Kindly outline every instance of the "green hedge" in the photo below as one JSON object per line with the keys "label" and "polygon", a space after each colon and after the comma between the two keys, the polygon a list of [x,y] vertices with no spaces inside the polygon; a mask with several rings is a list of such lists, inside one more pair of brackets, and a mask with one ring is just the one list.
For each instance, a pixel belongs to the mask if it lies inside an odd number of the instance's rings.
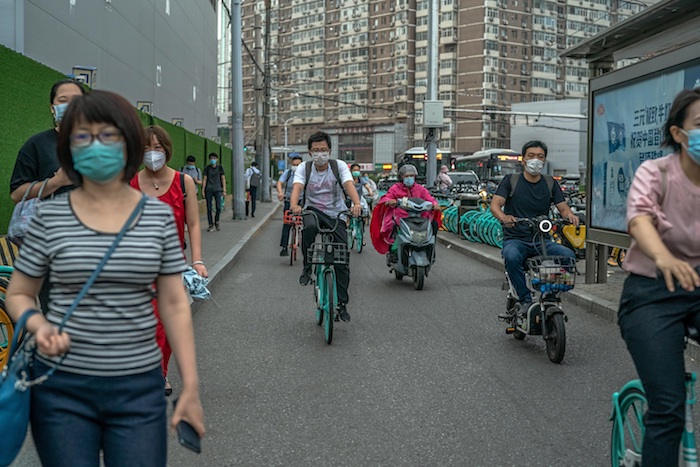
{"label": "green hedge", "polygon": [[[0,232],[6,232],[14,205],[9,195],[9,184],[19,149],[29,137],[41,131],[51,128],[53,124],[49,99],[50,89],[55,82],[66,78],[63,74],[0,45],[0,80],[3,84],[0,88],[0,188]],[[139,112],[139,116],[144,126],[158,124],[168,131],[173,141],[173,156],[169,164],[173,168],[178,169],[185,164],[186,157],[191,154],[195,156],[199,167],[203,167],[208,161],[208,154],[213,151],[220,155],[220,160],[225,169],[231,168],[231,149],[224,148],[216,143],[155,117]],[[231,180],[231,176],[227,176],[227,181]]]}

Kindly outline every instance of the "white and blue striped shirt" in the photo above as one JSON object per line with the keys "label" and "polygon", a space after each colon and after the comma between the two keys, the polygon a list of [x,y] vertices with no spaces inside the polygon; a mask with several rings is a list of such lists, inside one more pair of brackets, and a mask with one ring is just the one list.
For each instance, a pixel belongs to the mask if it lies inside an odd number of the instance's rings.
{"label": "white and blue striped shirt", "polygon": [[[171,207],[153,198],[148,198],[141,215],[125,235],[93,285],[67,322],[65,328],[71,337],[71,349],[58,369],[72,373],[95,376],[121,376],[144,373],[159,367],[162,356],[155,339],[156,320],[151,302],[154,295],[152,286],[159,275],[181,274],[186,268]],[[116,234],[99,232],[84,225],[76,216],[72,209],[69,196],[65,195],[41,203],[31,223],[18,260],[15,264],[17,270],[36,278],[48,276],[52,284],[47,319],[56,325],[60,324],[66,312],[115,239]],[[59,357],[47,357],[39,354],[38,358],[46,364],[59,361]]]}

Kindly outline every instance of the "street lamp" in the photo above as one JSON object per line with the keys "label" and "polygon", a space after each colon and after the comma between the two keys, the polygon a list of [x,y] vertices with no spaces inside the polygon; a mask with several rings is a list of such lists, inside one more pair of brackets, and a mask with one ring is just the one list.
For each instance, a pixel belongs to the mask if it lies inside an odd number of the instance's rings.
{"label": "street lamp", "polygon": [[288,122],[293,120],[297,117],[290,117],[284,121],[284,152],[285,156],[284,163],[285,171],[288,167],[288,149],[289,151],[288,144]]}

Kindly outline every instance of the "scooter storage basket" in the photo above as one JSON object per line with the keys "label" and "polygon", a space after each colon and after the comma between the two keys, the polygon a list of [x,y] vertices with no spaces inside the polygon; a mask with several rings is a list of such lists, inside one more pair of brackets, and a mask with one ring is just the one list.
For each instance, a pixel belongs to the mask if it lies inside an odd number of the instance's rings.
{"label": "scooter storage basket", "polygon": [[313,243],[308,250],[308,257],[310,260],[311,264],[334,265],[344,265],[349,263],[349,252],[346,244],[340,243]]}
{"label": "scooter storage basket", "polygon": [[575,284],[576,270],[576,266],[575,259],[563,256],[540,256],[527,259],[527,262],[531,275],[532,285],[541,292],[554,292],[567,291],[573,289]]}

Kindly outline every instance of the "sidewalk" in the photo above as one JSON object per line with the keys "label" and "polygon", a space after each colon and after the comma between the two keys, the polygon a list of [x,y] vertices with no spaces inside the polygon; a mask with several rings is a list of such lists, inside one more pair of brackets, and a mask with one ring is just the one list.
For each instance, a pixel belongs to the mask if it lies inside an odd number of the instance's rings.
{"label": "sidewalk", "polygon": [[[563,295],[565,299],[583,308],[587,311],[600,316],[616,324],[619,300],[626,274],[618,267],[608,267],[608,282],[601,284],[585,284],[585,261],[578,261],[577,267],[581,275],[577,276],[575,289]],[[444,244],[449,248],[457,251],[498,270],[504,271],[503,261],[499,249],[485,244],[469,242],[449,232],[441,231],[438,235],[438,241]]]}
{"label": "sidewalk", "polygon": [[[206,232],[208,224],[206,213],[200,217],[200,226],[202,230],[202,259],[208,270],[210,283],[208,287],[210,288],[236,263],[237,259],[248,241],[256,235],[270,220],[282,204],[275,199],[270,203],[257,202],[255,218],[249,217],[245,220],[232,220],[233,212],[231,208],[231,196],[227,196],[225,208],[221,213],[220,222],[221,231]],[[197,305],[202,302],[192,302],[193,313],[197,311]],[[192,261],[190,256],[191,250],[187,248],[188,261]],[[186,233],[186,239],[189,240]]]}

